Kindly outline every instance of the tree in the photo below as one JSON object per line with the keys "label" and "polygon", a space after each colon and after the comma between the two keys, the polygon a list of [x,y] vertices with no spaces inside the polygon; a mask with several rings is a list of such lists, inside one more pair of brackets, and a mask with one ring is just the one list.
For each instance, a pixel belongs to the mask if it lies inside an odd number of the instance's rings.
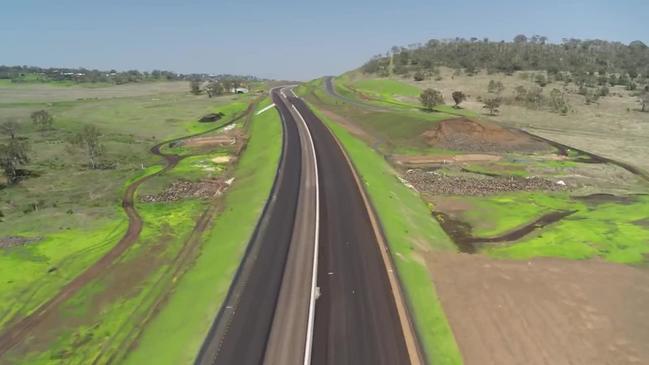
{"label": "tree", "polygon": [[33,122],[39,130],[43,131],[46,130],[51,129],[53,122],[53,118],[48,111],[44,110],[40,110],[32,113],[31,118]]}
{"label": "tree", "polygon": [[29,162],[28,151],[29,153],[29,146],[26,141],[22,141],[17,139],[11,139],[7,145],[4,144],[0,145],[0,166],[3,170],[7,180],[8,185],[13,185],[18,182],[20,178],[19,171],[19,166]]}
{"label": "tree", "polygon": [[600,96],[600,94],[598,90],[591,90],[593,91],[588,90],[584,96],[585,96],[585,104],[588,105],[595,103],[597,103]]}
{"label": "tree", "polygon": [[551,107],[553,112],[561,113],[563,115],[567,114],[569,107],[567,100],[563,92],[555,88],[550,93],[550,99]]}
{"label": "tree", "polygon": [[483,108],[488,109],[490,115],[495,115],[499,112],[498,108],[500,107],[501,103],[501,98],[499,97],[490,97],[490,98],[485,99]]}
{"label": "tree", "polygon": [[452,97],[455,103],[455,108],[459,108],[460,103],[461,103],[466,99],[466,95],[463,92],[459,91],[455,91],[452,93]]}
{"label": "tree", "polygon": [[527,105],[533,108],[539,108],[542,106],[544,99],[542,92],[543,92],[542,88],[537,86],[533,86],[528,90],[526,96]]}
{"label": "tree", "polygon": [[518,101],[522,101],[526,100],[527,96],[527,91],[525,87],[519,85],[514,89],[515,95],[515,100]]}
{"label": "tree", "polygon": [[200,81],[196,79],[190,81],[190,92],[195,95],[199,95],[201,93],[200,86]]}
{"label": "tree", "polygon": [[19,130],[19,124],[12,120],[8,120],[10,121],[5,121],[4,123],[0,124],[0,133],[4,134],[10,137],[10,139],[14,140],[16,135],[18,128]]}
{"label": "tree", "polygon": [[516,35],[513,40],[515,44],[516,43],[519,44],[523,44],[527,42],[527,40],[528,40],[526,36],[522,34],[518,34],[520,35]]}
{"label": "tree", "polygon": [[488,92],[491,93],[499,94],[503,92],[505,88],[502,82],[500,81],[490,80],[490,81],[488,85]]}
{"label": "tree", "polygon": [[641,105],[641,111],[643,112],[647,111],[647,106],[649,103],[649,91],[647,90],[643,90],[639,95],[639,101]]}
{"label": "tree", "polygon": [[420,101],[423,107],[427,110],[432,110],[435,105],[443,104],[444,102],[442,94],[439,91],[429,88],[421,92],[420,97]]}
{"label": "tree", "polygon": [[206,89],[205,87],[207,93],[210,98],[214,96],[218,96],[222,95],[225,91],[225,89],[221,83],[216,81],[212,81],[207,85]]}
{"label": "tree", "polygon": [[603,97],[608,96],[610,91],[608,87],[607,86],[603,86],[598,90],[599,96]]}
{"label": "tree", "polygon": [[89,161],[89,167],[96,170],[99,166],[98,158],[104,153],[104,147],[100,143],[99,139],[101,134],[98,128],[93,125],[85,125],[70,141],[71,144],[85,150]]}

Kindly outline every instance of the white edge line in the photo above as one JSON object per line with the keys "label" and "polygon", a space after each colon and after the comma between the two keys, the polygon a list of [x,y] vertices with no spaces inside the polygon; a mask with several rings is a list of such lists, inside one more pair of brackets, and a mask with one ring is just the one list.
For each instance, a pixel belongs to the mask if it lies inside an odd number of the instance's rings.
{"label": "white edge line", "polygon": [[313,336],[315,308],[317,277],[318,254],[319,244],[319,181],[317,163],[317,158],[315,153],[315,149],[311,133],[307,124],[295,105],[291,104],[292,107],[299,117],[306,128],[312,150],[314,160],[315,170],[316,202],[316,214],[314,255],[313,260],[312,283],[309,310],[309,315],[305,348],[304,365],[310,365]]}
{"label": "white edge line", "polygon": [[274,105],[276,104],[272,103],[271,104],[257,112],[255,115],[257,116],[270,109],[276,106]]}

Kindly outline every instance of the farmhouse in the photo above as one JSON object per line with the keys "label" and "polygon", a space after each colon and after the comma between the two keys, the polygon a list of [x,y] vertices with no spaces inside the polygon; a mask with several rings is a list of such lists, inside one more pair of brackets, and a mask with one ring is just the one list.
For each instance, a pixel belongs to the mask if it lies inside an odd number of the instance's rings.
{"label": "farmhouse", "polygon": [[249,93],[249,89],[242,87],[231,88],[231,93],[238,94],[244,94]]}

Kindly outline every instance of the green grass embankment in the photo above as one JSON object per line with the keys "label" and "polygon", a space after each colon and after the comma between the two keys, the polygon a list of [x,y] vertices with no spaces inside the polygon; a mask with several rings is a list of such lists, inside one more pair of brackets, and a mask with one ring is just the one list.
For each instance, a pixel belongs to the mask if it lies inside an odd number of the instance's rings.
{"label": "green grass embankment", "polygon": [[396,174],[382,156],[360,140],[353,137],[342,127],[328,119],[311,104],[310,106],[327,125],[341,142],[353,163],[364,184],[365,188],[382,224],[397,270],[414,318],[414,322],[430,364],[462,364],[461,355],[436,293],[434,284],[420,254],[421,251],[442,250],[455,250],[454,246],[437,223],[431,217],[428,207],[415,192],[408,188],[399,181]]}
{"label": "green grass embankment", "polygon": [[[192,363],[227,293],[228,288],[271,189],[281,152],[282,128],[278,113],[274,110],[269,110],[253,119],[250,126],[250,139],[234,173],[235,181],[233,186],[227,193],[223,203],[223,210],[215,219],[211,227],[204,235],[201,253],[193,265],[178,282],[173,294],[157,316],[148,325],[135,348],[126,359],[125,364],[139,364],[148,363],[177,365]],[[267,100],[258,106],[258,111],[270,103]]]}

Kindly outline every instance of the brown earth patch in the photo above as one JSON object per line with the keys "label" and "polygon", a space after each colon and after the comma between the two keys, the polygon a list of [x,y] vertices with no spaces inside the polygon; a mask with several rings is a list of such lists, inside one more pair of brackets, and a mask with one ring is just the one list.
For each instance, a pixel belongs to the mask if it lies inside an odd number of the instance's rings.
{"label": "brown earth patch", "polygon": [[199,137],[193,138],[182,141],[181,145],[189,147],[207,147],[227,145],[234,145],[237,141],[236,137],[229,135],[215,135],[217,136]]}
{"label": "brown earth patch", "polygon": [[434,205],[435,209],[446,213],[454,217],[473,208],[473,205],[465,199],[455,197],[443,196],[432,196],[430,200]]}
{"label": "brown earth patch", "polygon": [[649,269],[596,261],[574,261],[555,259],[536,259],[528,261],[497,260],[485,256],[450,253],[428,253],[426,258],[427,265],[433,278],[444,309],[466,364],[645,364],[649,362]]}
{"label": "brown earth patch", "polygon": [[502,156],[489,154],[463,154],[461,155],[451,155],[423,156],[419,156],[397,155],[391,156],[391,159],[395,164],[407,167],[418,167],[432,165],[472,162],[487,162],[498,161],[502,159]]}
{"label": "brown earth patch", "polygon": [[495,124],[483,121],[475,121],[462,118],[456,119],[444,120],[438,123],[432,128],[423,133],[422,135],[428,144],[436,147],[460,151],[481,152],[529,152],[548,151],[553,148],[548,144],[520,131],[503,128]]}
{"label": "brown earth patch", "polygon": [[221,178],[217,179],[207,179],[197,182],[183,180],[174,182],[163,192],[156,194],[142,196],[139,201],[146,202],[167,202],[176,201],[188,198],[196,198],[207,199],[220,196],[228,186]]}
{"label": "brown earth patch", "polygon": [[374,145],[378,140],[366,132],[360,127],[354,123],[344,117],[337,114],[323,107],[320,107],[320,111],[328,118],[344,127],[348,132],[357,137],[363,140],[369,144]]}
{"label": "brown earth patch", "polygon": [[506,192],[523,191],[554,191],[563,190],[568,187],[552,181],[538,177],[515,177],[485,176],[473,174],[448,175],[441,171],[426,171],[419,169],[412,169],[407,171],[404,176],[406,181],[412,185],[417,190],[422,193],[430,195],[464,195],[481,196],[497,194]]}
{"label": "brown earth patch", "polygon": [[597,193],[584,196],[576,196],[572,197],[573,199],[585,202],[586,204],[593,205],[598,205],[607,203],[626,204],[630,204],[636,201],[635,197],[631,196],[622,196],[610,194],[602,193]]}

